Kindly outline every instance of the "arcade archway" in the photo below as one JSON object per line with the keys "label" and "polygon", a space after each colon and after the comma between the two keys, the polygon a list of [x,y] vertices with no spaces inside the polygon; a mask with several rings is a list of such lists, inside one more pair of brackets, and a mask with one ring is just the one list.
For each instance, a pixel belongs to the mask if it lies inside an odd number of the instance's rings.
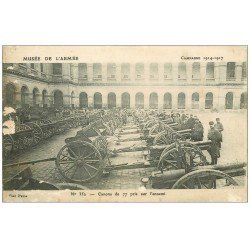
{"label": "arcade archway", "polygon": [[63,107],[63,95],[62,91],[58,90],[57,89],[54,93],[54,104],[55,108],[59,108]]}
{"label": "arcade archway", "polygon": [[140,92],[138,93],[136,93],[135,98],[135,107],[138,108],[144,108],[144,94]]}
{"label": "arcade archway", "polygon": [[171,109],[172,107],[172,95],[169,93],[165,93],[164,96],[164,104],[163,108],[166,109]]}
{"label": "arcade archway", "polygon": [[152,109],[157,109],[158,107],[158,97],[157,93],[151,93],[149,99],[149,107]]}
{"label": "arcade archway", "polygon": [[185,101],[186,97],[185,99],[185,94],[182,92],[178,94],[178,109],[185,109]]}
{"label": "arcade archway", "polygon": [[121,101],[121,107],[124,108],[130,108],[130,97],[129,93],[126,92],[122,94]]}
{"label": "arcade archway", "polygon": [[24,85],[21,89],[21,106],[24,107],[28,104],[29,104],[29,91],[27,87],[25,86]]}
{"label": "arcade archway", "polygon": [[233,109],[233,93],[232,92],[228,92],[226,95],[225,100],[225,108],[228,109]]}
{"label": "arcade archway", "polygon": [[102,107],[102,94],[98,92],[94,94],[94,108],[97,109],[101,109]]}
{"label": "arcade archway", "polygon": [[112,92],[108,94],[108,108],[112,108],[116,107],[116,97],[115,93]]}
{"label": "arcade archway", "polygon": [[86,92],[81,92],[79,96],[79,107],[82,108],[88,108],[88,96]]}
{"label": "arcade archway", "polygon": [[11,107],[13,107],[15,105],[15,101],[16,97],[15,94],[16,90],[14,85],[10,84],[7,84],[6,88],[5,89],[5,105]]}

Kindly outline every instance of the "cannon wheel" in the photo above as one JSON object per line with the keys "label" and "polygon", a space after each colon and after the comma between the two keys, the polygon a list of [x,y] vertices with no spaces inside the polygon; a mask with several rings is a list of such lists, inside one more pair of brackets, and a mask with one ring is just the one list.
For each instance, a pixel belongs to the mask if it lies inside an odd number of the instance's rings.
{"label": "cannon wheel", "polygon": [[157,134],[155,138],[154,139],[153,144],[156,145],[167,145],[171,144],[172,141],[170,137],[169,138],[169,134],[168,131],[165,130]]}
{"label": "cannon wheel", "polygon": [[3,155],[4,159],[9,157],[11,152],[12,152],[14,144],[14,141],[11,135],[4,135],[3,138]]}
{"label": "cannon wheel", "polygon": [[157,134],[165,130],[166,129],[166,125],[164,123],[160,122],[157,123],[150,128],[149,133],[150,136],[156,134]]}
{"label": "cannon wheel", "polygon": [[216,189],[217,187],[221,188],[226,187],[231,185],[235,186],[239,185],[238,184],[232,177],[227,174],[226,174],[221,171],[209,169],[204,169],[202,170],[196,170],[187,174],[182,177],[173,185],[172,189]]}
{"label": "cannon wheel", "polygon": [[150,119],[150,120],[146,122],[143,128],[143,130],[150,128],[153,126],[155,126],[153,125],[157,122],[154,120]]}
{"label": "cannon wheel", "polygon": [[93,142],[93,145],[97,148],[103,157],[107,155],[108,150],[107,146],[108,146],[107,140],[102,135],[98,136]]}
{"label": "cannon wheel", "polygon": [[16,126],[15,131],[16,129],[16,132],[28,130],[32,129],[29,127],[31,126],[26,125],[28,124],[22,123],[24,124],[18,124],[20,125]]}
{"label": "cannon wheel", "polygon": [[95,178],[101,173],[104,166],[104,163],[101,155],[97,148],[91,143],[84,141],[74,141],[69,143],[68,143],[62,147],[57,156],[56,162],[56,166],[61,175],[69,182],[77,183],[81,184],[89,181]]}
{"label": "cannon wheel", "polygon": [[32,122],[27,124],[33,129],[34,133],[34,144],[36,144],[40,142],[44,137],[43,132],[41,128],[38,124]]}
{"label": "cannon wheel", "polygon": [[[171,170],[174,169],[179,169],[178,165],[177,164],[177,157],[178,153],[174,143],[168,147],[164,149],[160,157],[158,164],[158,168],[162,170],[163,169]],[[181,148],[183,149],[185,158],[187,159],[191,154],[193,157],[194,167],[207,165],[208,163],[205,156],[198,146],[185,142],[181,142]]]}
{"label": "cannon wheel", "polygon": [[113,132],[111,123],[109,122],[107,123],[103,123],[104,126],[106,131],[106,135],[111,136],[112,136],[114,132]]}

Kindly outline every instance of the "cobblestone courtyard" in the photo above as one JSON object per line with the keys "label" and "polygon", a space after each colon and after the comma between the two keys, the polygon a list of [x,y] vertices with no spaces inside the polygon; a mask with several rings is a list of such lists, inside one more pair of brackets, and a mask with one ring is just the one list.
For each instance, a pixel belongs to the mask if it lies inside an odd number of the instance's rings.
{"label": "cobblestone courtyard", "polygon": [[[204,136],[204,140],[206,140],[207,132],[209,127],[208,122],[211,120],[215,121],[216,116],[220,118],[224,126],[222,150],[221,151],[221,157],[217,163],[226,163],[247,161],[247,125],[246,112],[240,112],[238,113],[202,113],[198,115],[204,126],[205,131]],[[110,171],[112,172],[108,175],[103,177],[100,181],[84,185],[91,189],[132,189],[139,188],[141,185],[140,180],[142,177],[149,176],[153,169],[154,168],[149,168],[145,169],[121,170]],[[36,160],[55,157],[60,149],[65,144],[64,140],[69,137],[73,137],[80,128],[72,129],[63,134],[55,136],[31,149],[31,150],[15,155],[4,164]],[[37,179],[54,183],[60,183],[65,182],[58,172],[53,161],[49,162],[39,163],[30,166],[32,171],[33,177]],[[110,159],[112,164],[132,163],[140,161],[143,161],[143,157],[142,152],[134,152],[130,153],[123,153],[116,157]],[[23,166],[21,167],[8,167],[7,169],[3,169],[3,179],[6,180],[22,169],[27,166]],[[136,141],[132,142],[124,142],[118,147],[124,147],[143,144],[145,142]],[[109,148],[114,148],[114,141],[115,137],[109,138]],[[244,184],[245,177],[237,177],[236,179],[240,185]],[[139,135],[125,135],[120,138],[136,137]],[[206,152],[207,159],[210,161],[210,157]]]}

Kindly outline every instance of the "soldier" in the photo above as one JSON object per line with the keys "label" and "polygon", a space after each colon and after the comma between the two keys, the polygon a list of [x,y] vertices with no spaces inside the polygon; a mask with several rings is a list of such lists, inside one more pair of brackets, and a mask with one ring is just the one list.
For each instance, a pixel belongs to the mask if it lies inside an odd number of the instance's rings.
{"label": "soldier", "polygon": [[211,165],[215,165],[217,164],[217,160],[220,156],[220,149],[219,144],[221,141],[221,133],[217,130],[216,130],[214,126],[214,122],[212,121],[209,122],[210,128],[208,132],[208,137],[207,135],[208,140],[211,140],[211,148],[210,146],[209,152],[211,156]]}
{"label": "soldier", "polygon": [[203,141],[203,136],[204,130],[202,125],[198,119],[195,119],[195,124],[193,130],[192,128],[191,139],[193,141]]}
{"label": "soldier", "polygon": [[220,118],[216,118],[216,122],[215,126],[214,126],[216,130],[218,130],[221,134],[221,143],[220,141],[219,146],[221,149],[222,136],[222,132],[224,129],[224,128],[221,122],[220,123]]}
{"label": "soldier", "polygon": [[189,129],[193,129],[195,124],[195,120],[192,114],[190,114],[190,116],[187,121],[187,126]]}

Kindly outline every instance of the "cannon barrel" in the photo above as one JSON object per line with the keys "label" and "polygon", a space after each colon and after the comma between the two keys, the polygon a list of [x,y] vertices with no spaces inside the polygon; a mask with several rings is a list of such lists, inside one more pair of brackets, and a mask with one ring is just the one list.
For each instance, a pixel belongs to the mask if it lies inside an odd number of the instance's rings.
{"label": "cannon barrel", "polygon": [[173,131],[176,133],[182,134],[191,133],[192,131],[192,129],[184,129],[186,130]]}
{"label": "cannon barrel", "polygon": [[[174,170],[166,171],[162,172],[158,171],[152,173],[151,176],[152,187],[155,188],[160,188],[166,186],[170,186],[174,184],[180,178],[185,175],[185,169],[177,169],[179,170]],[[222,164],[214,165],[200,166],[194,169],[195,170],[209,169],[218,170],[231,176],[235,176],[244,175],[245,173],[246,162],[237,162],[235,163]]]}
{"label": "cannon barrel", "polygon": [[119,135],[125,135],[134,134],[138,134],[141,132],[137,129],[139,128],[134,128],[137,130],[133,131],[130,131],[120,132]]}
{"label": "cannon barrel", "polygon": [[168,127],[174,127],[178,126],[178,123],[171,123],[166,125],[170,126]]}
{"label": "cannon barrel", "polygon": [[202,150],[208,150],[210,147],[212,142],[209,140],[207,141],[202,141],[192,142],[193,144],[197,146]]}

